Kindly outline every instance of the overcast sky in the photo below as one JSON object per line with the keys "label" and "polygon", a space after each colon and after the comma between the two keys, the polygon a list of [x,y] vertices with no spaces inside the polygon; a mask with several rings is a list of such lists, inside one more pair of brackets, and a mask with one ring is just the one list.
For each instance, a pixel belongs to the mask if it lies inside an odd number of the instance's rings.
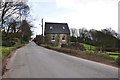
{"label": "overcast sky", "polygon": [[31,16],[36,20],[33,20],[33,23],[36,28],[34,30],[34,35],[38,35],[41,34],[42,31],[40,25],[38,24],[41,24],[41,18],[43,18],[44,22],[55,22],[64,23],[68,23],[68,24],[70,28],[75,28],[80,29],[78,28],[83,28],[83,27],[89,30],[90,29],[94,29],[99,30],[107,28],[111,28],[110,27],[117,32],[118,32],[118,1],[120,0],[29,0],[29,4],[31,8]]}

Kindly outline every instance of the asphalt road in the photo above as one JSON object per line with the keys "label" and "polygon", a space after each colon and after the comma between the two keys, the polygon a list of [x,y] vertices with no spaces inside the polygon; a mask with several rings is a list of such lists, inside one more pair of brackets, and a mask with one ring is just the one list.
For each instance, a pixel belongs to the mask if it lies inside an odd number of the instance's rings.
{"label": "asphalt road", "polygon": [[9,67],[9,70],[4,77],[9,78],[117,78],[118,76],[118,68],[117,68],[103,64],[79,58],[74,57],[72,56],[66,55],[62,53],[47,49],[46,49],[42,47],[37,46],[34,42],[30,42],[29,44],[24,47],[21,48],[17,50],[13,56],[10,60],[7,66],[8,69]]}

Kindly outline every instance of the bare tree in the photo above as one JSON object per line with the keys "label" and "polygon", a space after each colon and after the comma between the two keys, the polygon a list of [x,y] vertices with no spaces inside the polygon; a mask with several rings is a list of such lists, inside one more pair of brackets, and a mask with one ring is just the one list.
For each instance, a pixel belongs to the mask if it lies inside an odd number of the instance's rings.
{"label": "bare tree", "polygon": [[70,29],[71,35],[71,36],[76,37],[78,36],[77,29],[76,28],[72,28]]}
{"label": "bare tree", "polygon": [[[30,9],[26,2],[1,2],[0,5],[0,14],[1,12],[0,17],[0,21],[2,29],[4,32],[4,34],[3,34],[6,40],[6,41],[11,38],[16,37],[20,39],[21,41],[22,42],[24,38],[22,37],[26,36],[27,39],[28,36],[32,36],[30,35],[31,33],[29,35],[25,35],[28,33],[24,33],[27,31],[23,31],[27,28],[24,28],[27,26],[25,26],[26,24],[22,24],[25,22],[23,21],[27,21],[27,25],[28,24],[30,24],[27,20],[29,14]],[[32,28],[29,26],[28,26],[27,30],[28,29]],[[9,37],[9,36],[13,36],[14,37]]]}
{"label": "bare tree", "polygon": [[[12,18],[16,18],[15,19],[20,17],[21,15],[20,16],[21,12],[20,14],[21,10],[22,10],[26,8],[28,8],[28,6],[23,6],[24,2],[1,2],[0,5],[0,16],[1,28],[4,28],[3,24],[7,21],[5,20],[8,19],[12,17]],[[22,14],[24,14],[23,12]],[[24,10],[24,12],[25,12],[25,11]]]}

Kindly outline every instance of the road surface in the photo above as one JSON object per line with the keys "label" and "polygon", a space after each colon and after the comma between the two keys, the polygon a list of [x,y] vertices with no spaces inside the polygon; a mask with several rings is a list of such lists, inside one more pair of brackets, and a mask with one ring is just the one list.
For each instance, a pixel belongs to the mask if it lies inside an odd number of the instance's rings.
{"label": "road surface", "polygon": [[9,70],[4,77],[9,78],[117,78],[118,76],[118,68],[117,68],[103,64],[79,58],[77,58],[72,56],[66,55],[62,53],[51,50],[41,47],[37,46],[34,42],[30,42],[30,43],[23,47],[17,50],[13,56],[8,63],[7,68],[9,68]]}

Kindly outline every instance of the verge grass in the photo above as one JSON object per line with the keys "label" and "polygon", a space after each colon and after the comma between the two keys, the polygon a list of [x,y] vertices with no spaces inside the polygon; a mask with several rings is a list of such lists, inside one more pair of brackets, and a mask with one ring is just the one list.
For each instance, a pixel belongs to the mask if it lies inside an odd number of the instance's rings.
{"label": "verge grass", "polygon": [[[120,56],[114,55],[110,55],[110,57],[111,57],[115,60]],[[105,53],[112,54],[120,54],[120,53],[114,52],[107,52]]]}
{"label": "verge grass", "polygon": [[[0,54],[2,55],[2,59],[3,59],[12,51],[16,49],[25,45],[26,44],[21,44],[11,47],[1,47],[0,50]],[[0,58],[1,58],[1,57],[0,56]]]}
{"label": "verge grass", "polygon": [[97,48],[94,46],[83,43],[79,43],[82,45],[88,50],[91,50],[89,49],[94,50]]}

